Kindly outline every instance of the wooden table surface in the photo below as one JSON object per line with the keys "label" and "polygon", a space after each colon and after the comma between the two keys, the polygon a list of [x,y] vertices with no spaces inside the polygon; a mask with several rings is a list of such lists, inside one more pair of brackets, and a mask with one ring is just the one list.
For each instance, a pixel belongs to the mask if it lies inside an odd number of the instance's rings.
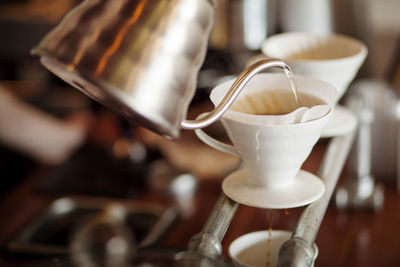
{"label": "wooden table surface", "polygon": [[[319,248],[319,254],[315,266],[400,266],[400,199],[394,183],[385,183],[385,202],[382,210],[376,213],[364,210],[340,211],[333,207],[328,208],[317,237],[316,243]],[[40,182],[47,168],[39,170],[2,199],[0,203],[0,245],[4,246],[11,237],[54,199],[54,196],[39,194],[34,190],[36,184]],[[221,192],[220,187],[223,177],[201,180],[197,191],[192,199],[183,201],[183,208],[184,212],[181,219],[175,224],[163,241],[163,246],[185,248],[190,238],[200,231]],[[227,247],[234,239],[243,234],[254,231],[268,229],[268,218],[271,211],[240,205],[235,215],[222,243],[224,248],[223,257],[227,260]],[[293,230],[303,208],[290,209],[288,215],[282,210],[275,211],[272,228],[279,229]],[[143,192],[131,200],[139,200],[152,201],[169,205],[177,202],[169,196],[153,192]],[[315,160],[307,160],[303,169],[315,172],[318,167],[318,161],[323,153],[324,149],[317,146],[310,158]],[[14,262],[4,258],[0,258],[0,266],[13,266]],[[347,179],[343,174],[341,180]]]}

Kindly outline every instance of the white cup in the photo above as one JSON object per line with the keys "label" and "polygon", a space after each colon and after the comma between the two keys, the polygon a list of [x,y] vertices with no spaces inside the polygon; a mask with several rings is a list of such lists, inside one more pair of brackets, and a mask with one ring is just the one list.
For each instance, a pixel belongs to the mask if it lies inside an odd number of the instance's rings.
{"label": "white cup", "polygon": [[[228,252],[231,259],[237,266],[243,266],[266,267],[264,266],[275,267],[278,263],[279,251],[283,243],[291,238],[292,232],[281,230],[272,230],[270,234],[266,229],[265,231],[259,231],[246,234],[239,237],[232,242],[229,247]],[[318,255],[318,248],[314,243],[314,262]],[[269,263],[267,266],[267,259]]]}
{"label": "white cup", "polygon": [[287,32],[285,33],[277,34],[269,37],[263,42],[262,47],[263,56],[278,58],[284,60],[291,68],[294,73],[313,77],[328,82],[338,89],[340,99],[346,91],[351,81],[353,80],[366,57],[368,52],[367,47],[360,41],[347,36],[336,34],[329,34],[306,32]]}
{"label": "white cup", "polygon": [[[251,174],[250,183],[257,186],[272,187],[281,187],[290,185],[314,146],[320,137],[322,131],[331,114],[337,98],[337,90],[329,84],[310,77],[300,76],[295,76],[299,91],[317,97],[330,106],[328,113],[316,119],[306,122],[283,124],[268,124],[271,115],[257,115],[234,111],[230,109],[225,112],[221,120],[224,127],[233,145],[226,144],[213,138],[200,129],[194,130],[200,140],[212,147],[227,153],[241,157]],[[267,74],[259,74],[249,81],[239,96],[237,100],[253,92],[290,88],[289,80],[284,74],[269,73]],[[210,97],[213,104],[217,107],[235,80],[232,80],[221,84],[212,90]],[[287,115],[272,115],[279,118]]]}

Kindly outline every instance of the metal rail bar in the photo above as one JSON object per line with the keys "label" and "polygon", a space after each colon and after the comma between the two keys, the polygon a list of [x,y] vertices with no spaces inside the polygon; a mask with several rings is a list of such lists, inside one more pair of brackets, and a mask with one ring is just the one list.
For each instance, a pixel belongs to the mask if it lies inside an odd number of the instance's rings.
{"label": "metal rail bar", "polygon": [[192,237],[187,248],[191,251],[195,251],[211,257],[216,257],[222,255],[222,249],[221,242],[229,226],[232,219],[236,212],[238,205],[238,203],[232,200],[222,193],[219,198],[203,228],[201,232]]}
{"label": "metal rail bar", "polygon": [[291,239],[284,243],[280,250],[278,267],[297,266],[312,266],[314,258],[314,250],[313,245],[320,226],[323,219],[330,200],[347,158],[355,136],[355,129],[346,134],[341,136],[335,137],[331,140],[322,163],[318,172],[318,176],[321,177],[325,184],[326,190],[323,196],[317,201],[311,204],[305,208],[300,217]]}

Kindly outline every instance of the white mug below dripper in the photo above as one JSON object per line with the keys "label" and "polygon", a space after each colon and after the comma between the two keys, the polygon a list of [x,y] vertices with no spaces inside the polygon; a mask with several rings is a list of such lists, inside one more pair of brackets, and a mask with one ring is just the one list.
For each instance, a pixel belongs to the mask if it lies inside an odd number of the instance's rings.
{"label": "white mug below dripper", "polygon": [[[279,251],[283,243],[291,238],[292,232],[281,230],[271,230],[270,233],[266,230],[262,231],[252,232],[241,236],[234,240],[230,245],[228,251],[230,258],[237,266],[244,267],[267,267],[265,266],[273,267],[277,266],[278,262]],[[314,262],[317,257],[319,252],[318,248],[314,243]]]}

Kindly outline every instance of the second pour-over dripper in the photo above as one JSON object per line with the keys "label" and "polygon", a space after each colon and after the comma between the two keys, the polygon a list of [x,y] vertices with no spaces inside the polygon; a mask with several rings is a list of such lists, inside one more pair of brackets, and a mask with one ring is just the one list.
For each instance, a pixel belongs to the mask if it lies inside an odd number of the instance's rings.
{"label": "second pour-over dripper", "polygon": [[[338,101],[346,92],[349,85],[356,76],[368,53],[367,47],[360,41],[348,36],[337,34],[326,34],[307,32],[287,32],[271,36],[266,39],[262,46],[263,56],[270,57],[279,58],[285,61],[291,68],[293,72],[297,74],[310,76],[332,84],[339,92]],[[321,137],[329,137],[341,135],[347,133],[356,127],[357,121],[355,117],[350,110],[340,105],[336,105],[334,112],[323,132]]]}

